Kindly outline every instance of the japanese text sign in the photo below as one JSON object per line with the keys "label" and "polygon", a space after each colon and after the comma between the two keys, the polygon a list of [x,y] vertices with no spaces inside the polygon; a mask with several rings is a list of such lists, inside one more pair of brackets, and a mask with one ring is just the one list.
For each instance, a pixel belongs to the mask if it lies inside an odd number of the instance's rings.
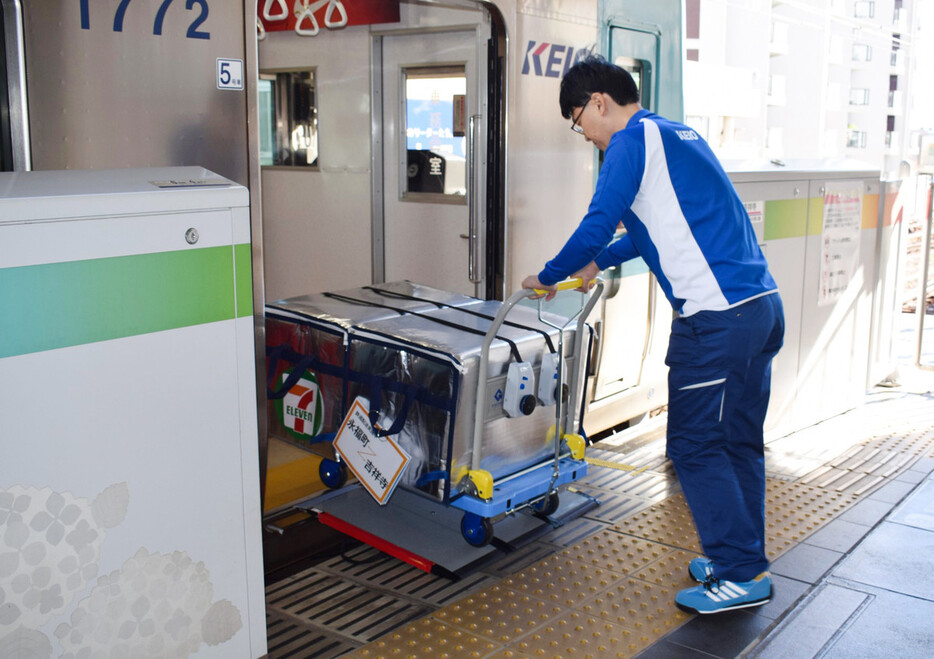
{"label": "japanese text sign", "polygon": [[377,437],[368,417],[368,401],[359,396],[354,402],[335,437],[334,446],[355,476],[380,505],[386,504],[411,457],[389,436]]}

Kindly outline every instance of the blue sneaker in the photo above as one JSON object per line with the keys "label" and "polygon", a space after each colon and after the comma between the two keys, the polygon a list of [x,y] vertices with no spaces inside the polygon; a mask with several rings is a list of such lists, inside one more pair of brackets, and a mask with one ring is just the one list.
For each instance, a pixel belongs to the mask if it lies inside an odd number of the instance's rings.
{"label": "blue sneaker", "polygon": [[702,584],[680,591],[675,598],[676,605],[681,609],[690,613],[707,614],[763,605],[771,600],[772,592],[772,584],[769,572],[763,572],[752,580],[745,582],[735,582],[710,578]]}
{"label": "blue sneaker", "polygon": [[703,583],[713,576],[713,564],[711,560],[705,557],[698,557],[691,560],[689,564],[689,573],[692,579],[699,583]]}

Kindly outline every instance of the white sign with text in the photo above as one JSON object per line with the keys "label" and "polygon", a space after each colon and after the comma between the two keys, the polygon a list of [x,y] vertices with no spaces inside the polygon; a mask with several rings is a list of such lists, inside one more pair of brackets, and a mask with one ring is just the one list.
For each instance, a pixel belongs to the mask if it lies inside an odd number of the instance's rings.
{"label": "white sign with text", "polygon": [[381,506],[387,503],[409,460],[410,456],[389,436],[377,437],[369,418],[369,402],[362,397],[357,396],[335,437],[334,446],[355,476]]}

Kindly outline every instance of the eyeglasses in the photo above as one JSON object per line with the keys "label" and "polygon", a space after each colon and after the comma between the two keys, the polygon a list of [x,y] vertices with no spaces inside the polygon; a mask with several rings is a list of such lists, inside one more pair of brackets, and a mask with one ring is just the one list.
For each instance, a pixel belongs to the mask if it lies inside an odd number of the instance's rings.
{"label": "eyeglasses", "polygon": [[590,101],[590,99],[588,99],[577,116],[574,120],[572,124],[571,129],[575,133],[583,135],[584,133],[583,129],[578,123],[583,113]]}

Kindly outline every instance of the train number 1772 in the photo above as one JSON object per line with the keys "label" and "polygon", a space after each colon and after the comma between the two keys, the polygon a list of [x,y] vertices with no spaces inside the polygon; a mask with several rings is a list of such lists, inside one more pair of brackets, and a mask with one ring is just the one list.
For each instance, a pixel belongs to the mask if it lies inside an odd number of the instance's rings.
{"label": "train number 1772", "polygon": [[[185,7],[189,11],[200,10],[193,18],[186,33],[186,38],[199,39],[210,39],[210,33],[200,29],[208,17],[209,9],[207,0],[186,0]],[[163,0],[155,15],[153,25],[153,35],[162,35],[165,16],[173,0]],[[124,17],[132,0],[121,0],[114,14],[113,21],[113,32],[123,32]],[[89,6],[90,0],[80,0],[80,15],[81,29],[90,30],[90,10]]]}

